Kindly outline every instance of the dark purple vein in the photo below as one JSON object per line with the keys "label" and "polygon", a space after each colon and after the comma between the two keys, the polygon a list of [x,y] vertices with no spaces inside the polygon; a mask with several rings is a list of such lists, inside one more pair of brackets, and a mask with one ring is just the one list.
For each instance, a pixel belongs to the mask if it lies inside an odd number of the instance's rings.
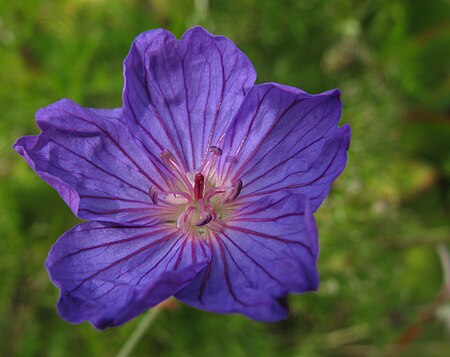
{"label": "dark purple vein", "polygon": [[97,169],[113,177],[127,185],[145,194],[147,194],[147,192],[131,184],[127,181],[112,173],[102,168],[90,160],[75,152],[61,144],[51,139],[47,139],[57,145],[61,146],[63,148],[72,154],[84,160],[93,166]]}
{"label": "dark purple vein", "polygon": [[127,255],[108,265],[85,278],[74,288],[69,291],[69,293],[72,293],[78,289],[87,281],[118,264],[145,251],[150,248],[163,242],[168,240],[174,236],[175,235],[173,232],[168,235],[164,237],[150,243]]}

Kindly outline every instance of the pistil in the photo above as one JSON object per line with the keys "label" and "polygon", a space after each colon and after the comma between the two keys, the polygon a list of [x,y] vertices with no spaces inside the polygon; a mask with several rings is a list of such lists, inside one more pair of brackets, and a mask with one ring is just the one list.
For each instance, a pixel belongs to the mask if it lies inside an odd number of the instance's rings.
{"label": "pistil", "polygon": [[198,172],[195,176],[194,189],[194,200],[197,201],[203,199],[204,185],[204,178],[203,174],[199,173]]}

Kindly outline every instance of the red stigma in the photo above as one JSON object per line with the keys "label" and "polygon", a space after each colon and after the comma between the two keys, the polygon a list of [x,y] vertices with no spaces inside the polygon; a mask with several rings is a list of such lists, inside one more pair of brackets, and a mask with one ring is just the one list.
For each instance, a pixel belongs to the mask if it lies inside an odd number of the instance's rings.
{"label": "red stigma", "polygon": [[204,178],[203,174],[199,173],[198,172],[195,176],[194,189],[194,199],[197,201],[203,198],[204,186]]}

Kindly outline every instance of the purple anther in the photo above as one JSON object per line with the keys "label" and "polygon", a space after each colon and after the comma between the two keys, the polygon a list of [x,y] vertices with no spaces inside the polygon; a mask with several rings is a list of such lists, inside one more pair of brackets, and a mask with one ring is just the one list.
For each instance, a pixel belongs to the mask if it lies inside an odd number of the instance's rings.
{"label": "purple anther", "polygon": [[235,182],[232,186],[232,189],[230,193],[226,199],[225,198],[225,202],[229,202],[237,198],[239,195],[241,191],[243,184],[242,180],[240,178],[239,180]]}
{"label": "purple anther", "polygon": [[211,146],[210,148],[210,152],[217,156],[221,156],[222,155],[222,151],[219,147],[215,146]]}
{"label": "purple anther", "polygon": [[158,199],[158,191],[152,186],[149,190],[149,195],[151,200],[154,205],[158,205],[159,200]]}
{"label": "purple anther", "polygon": [[211,213],[209,213],[204,216],[205,217],[200,218],[200,219],[195,225],[199,227],[202,226],[206,225],[206,224],[210,223],[213,217]]}

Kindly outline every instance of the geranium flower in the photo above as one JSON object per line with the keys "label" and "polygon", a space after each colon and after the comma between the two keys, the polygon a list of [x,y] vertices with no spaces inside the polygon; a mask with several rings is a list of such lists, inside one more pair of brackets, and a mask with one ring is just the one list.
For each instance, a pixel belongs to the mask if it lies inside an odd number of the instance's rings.
{"label": "geranium flower", "polygon": [[50,251],[46,264],[51,279],[61,291],[57,308],[63,318],[74,323],[87,320],[100,329],[121,324],[172,296],[191,306],[216,313],[240,313],[259,321],[277,321],[287,317],[286,297],[290,292],[299,293],[318,289],[318,237],[313,215],[329,191],[331,184],[345,167],[350,136],[350,126],[337,127],[341,113],[340,91],[334,90],[313,96],[299,89],[275,83],[255,85],[256,73],[248,58],[227,38],[211,35],[198,26],[186,32],[179,41],[166,30],[147,31],[136,38],[124,63],[123,107],[118,109],[86,109],[65,98],[38,111],[36,117],[41,134],[19,138],[14,147],[42,179],[55,188],[77,217],[87,220],[62,235]]}

